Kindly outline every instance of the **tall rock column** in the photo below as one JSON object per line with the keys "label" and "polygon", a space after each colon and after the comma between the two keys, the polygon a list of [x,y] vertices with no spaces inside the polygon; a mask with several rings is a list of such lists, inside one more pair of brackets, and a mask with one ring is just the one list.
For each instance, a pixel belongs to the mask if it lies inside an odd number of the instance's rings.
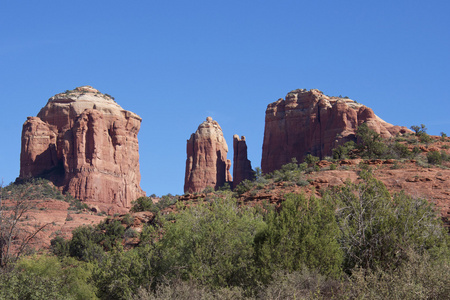
{"label": "tall rock column", "polygon": [[88,85],[50,97],[46,106],[42,108],[37,117],[29,117],[23,126],[21,155],[20,178],[25,179],[32,177],[43,177],[51,181],[62,190],[88,203],[108,204],[116,207],[129,208],[132,201],[146,194],[140,189],[139,149],[137,136],[140,128],[141,118],[137,115],[120,107],[109,95],[101,93]]}
{"label": "tall rock column", "polygon": [[238,135],[234,135],[233,138],[233,189],[241,182],[246,179],[250,180],[254,178],[254,172],[252,168],[250,160],[248,160],[247,151],[247,147],[246,143],[245,136],[239,137]]}
{"label": "tall rock column", "polygon": [[192,134],[190,138],[187,142],[187,155],[184,191],[190,193],[203,191],[206,187],[212,187],[216,189],[224,185],[226,182],[231,183],[232,179],[230,172],[231,161],[227,159],[228,147],[224,138],[222,130],[218,123],[208,116],[206,120],[200,124],[196,132]]}

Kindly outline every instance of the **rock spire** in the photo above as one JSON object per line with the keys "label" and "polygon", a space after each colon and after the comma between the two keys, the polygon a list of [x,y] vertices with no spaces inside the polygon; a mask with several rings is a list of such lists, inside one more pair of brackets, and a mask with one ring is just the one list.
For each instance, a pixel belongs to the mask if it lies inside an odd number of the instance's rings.
{"label": "rock spire", "polygon": [[250,160],[248,160],[247,151],[247,147],[246,143],[245,136],[239,137],[238,135],[234,135],[233,138],[233,189],[241,182],[246,179],[250,180],[254,178],[254,172],[252,168]]}
{"label": "rock spire", "polygon": [[212,187],[216,189],[222,186],[226,183],[231,183],[232,179],[230,172],[231,161],[227,159],[228,147],[219,124],[210,117],[207,117],[206,121],[200,124],[196,132],[192,134],[189,140],[187,140],[187,155],[184,191],[189,193],[200,192],[207,187]]}

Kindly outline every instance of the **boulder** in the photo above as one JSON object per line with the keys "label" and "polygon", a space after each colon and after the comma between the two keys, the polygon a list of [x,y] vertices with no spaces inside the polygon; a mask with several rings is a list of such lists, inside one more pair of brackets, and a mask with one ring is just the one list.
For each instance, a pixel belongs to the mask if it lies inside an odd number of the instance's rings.
{"label": "boulder", "polygon": [[219,124],[210,117],[207,117],[206,121],[200,124],[196,132],[192,134],[189,140],[187,140],[187,154],[185,178],[184,191],[189,193],[200,192],[207,187],[212,187],[216,189],[222,186],[226,183],[232,183],[232,178],[230,173],[231,161],[227,159],[228,147]]}
{"label": "boulder", "polygon": [[120,107],[113,98],[89,86],[84,86],[51,97],[46,106],[42,108],[37,117],[30,117],[23,125],[20,170],[20,179],[26,179],[32,177],[43,177],[51,181],[64,192],[68,192],[75,197],[90,203],[99,203],[110,204],[129,209],[132,201],[146,194],[140,189],[139,148],[137,136],[140,128],[141,118],[137,115]]}
{"label": "boulder", "polygon": [[271,172],[290,162],[295,157],[300,163],[308,153],[322,158],[332,155],[332,149],[351,140],[356,141],[356,128],[363,123],[367,123],[368,127],[374,130],[384,138],[388,138],[400,133],[412,132],[405,127],[395,126],[384,121],[374,114],[371,109],[348,98],[332,97],[324,95],[321,91],[300,89],[289,92],[285,99],[281,99],[268,105],[266,112],[262,159],[261,164],[262,171],[266,173]]}

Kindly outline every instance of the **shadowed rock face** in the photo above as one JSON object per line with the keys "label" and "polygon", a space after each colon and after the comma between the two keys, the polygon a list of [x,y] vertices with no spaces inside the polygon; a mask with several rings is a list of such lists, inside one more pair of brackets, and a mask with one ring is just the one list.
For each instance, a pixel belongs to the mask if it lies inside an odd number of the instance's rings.
{"label": "shadowed rock face", "polygon": [[187,155],[184,191],[191,193],[203,191],[207,187],[212,187],[216,189],[222,186],[227,182],[229,183],[233,180],[230,173],[231,161],[227,159],[228,147],[224,138],[222,130],[217,122],[208,117],[204,122],[200,124],[196,132],[192,134],[190,138],[187,142]]}
{"label": "shadowed rock face", "polygon": [[238,135],[234,135],[233,138],[233,187],[234,188],[241,182],[246,179],[250,180],[254,178],[254,172],[252,168],[250,160],[248,160],[247,151],[247,147],[246,143],[245,136],[239,137]]}
{"label": "shadowed rock face", "polygon": [[22,139],[20,178],[41,177],[47,178],[64,191],[84,201],[111,204],[126,208],[131,207],[131,202],[144,194],[140,187],[139,149],[137,136],[140,128],[141,118],[137,115],[123,109],[110,97],[101,93],[92,87],[84,86],[65,93],[58,94],[50,98],[46,106],[42,108],[37,117],[29,117],[23,126]]}
{"label": "shadowed rock face", "polygon": [[288,93],[285,100],[281,99],[268,105],[266,112],[262,159],[261,164],[262,171],[266,173],[271,172],[290,162],[295,157],[300,163],[308,153],[321,158],[332,154],[332,149],[351,140],[356,140],[355,136],[357,127],[365,122],[385,139],[400,133],[410,132],[406,127],[394,126],[382,120],[369,108],[350,99],[326,96],[319,90],[306,90],[300,89]]}

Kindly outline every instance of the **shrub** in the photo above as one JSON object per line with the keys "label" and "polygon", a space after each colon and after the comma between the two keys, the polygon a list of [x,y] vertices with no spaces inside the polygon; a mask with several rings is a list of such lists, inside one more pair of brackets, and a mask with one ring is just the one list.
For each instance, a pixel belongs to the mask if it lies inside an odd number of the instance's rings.
{"label": "shrub", "polygon": [[0,273],[0,299],[94,299],[98,299],[96,296],[96,289],[90,280],[92,269],[92,265],[75,261],[74,259],[66,258],[61,261],[56,257],[43,256],[37,257],[32,256],[19,260],[12,271],[8,273]]}
{"label": "shrub", "polygon": [[239,183],[234,190],[238,195],[241,195],[248,191],[253,187],[254,184],[255,183],[247,179],[246,179]]}
{"label": "shrub", "polygon": [[341,246],[345,253],[344,270],[350,272],[356,265],[366,269],[377,267],[384,269],[393,268],[404,262],[407,247],[419,251],[426,251],[435,248],[446,248],[448,239],[441,222],[434,210],[426,200],[413,198],[402,193],[396,194],[392,197],[383,184],[366,171],[361,171],[360,175],[363,180],[358,184],[349,183],[325,196],[338,203],[337,218],[341,234],[340,241]]}
{"label": "shrub", "polygon": [[126,214],[122,217],[122,222],[128,226],[132,225],[134,222],[134,217],[133,217],[129,214],[128,213]]}
{"label": "shrub", "polygon": [[177,203],[178,199],[178,197],[173,195],[169,193],[169,194],[161,196],[160,200],[156,203],[157,208],[160,210],[162,210],[168,207]]}
{"label": "shrub", "polygon": [[126,251],[114,251],[107,254],[103,260],[99,262],[98,266],[93,272],[93,280],[98,288],[98,296],[103,299],[130,299],[133,293],[137,292],[139,286],[148,285],[152,285],[152,280],[155,276],[157,271],[157,258],[154,247],[145,246]]}
{"label": "shrub", "polygon": [[96,231],[94,227],[90,226],[80,226],[73,231],[73,236],[69,243],[69,252],[70,256],[86,261],[94,261],[102,259],[104,255],[104,250],[99,244],[102,239],[100,232]]}
{"label": "shrub", "polygon": [[169,299],[182,299],[186,300],[193,299],[218,299],[216,300],[247,299],[244,295],[244,289],[237,287],[229,287],[214,289],[208,288],[210,287],[200,285],[193,280],[184,281],[176,279],[174,280],[167,280],[157,285],[154,291],[149,288],[140,287],[136,293],[132,297],[133,300],[146,300]]}
{"label": "shrub", "polygon": [[392,154],[394,158],[400,159],[401,158],[407,158],[411,157],[412,153],[409,150],[407,146],[398,142],[396,142],[389,147]]}
{"label": "shrub", "polygon": [[152,199],[149,197],[141,197],[132,202],[132,206],[130,210],[130,211],[134,212],[149,211],[156,213],[159,212],[159,208],[154,204]]}
{"label": "shrub", "polygon": [[33,178],[25,180],[17,180],[16,183],[12,183],[9,185],[3,188],[3,199],[13,199],[19,197],[23,199],[32,200],[42,200],[51,199],[62,200],[65,198],[59,190],[49,181],[45,179],[39,178]]}
{"label": "shrub", "polygon": [[440,152],[436,151],[431,151],[427,153],[427,157],[428,163],[433,164],[441,164],[443,160],[443,159]]}
{"label": "shrub", "polygon": [[300,186],[309,186],[310,184],[307,180],[301,179],[298,181],[297,180],[297,185]]}
{"label": "shrub", "polygon": [[257,295],[257,299],[271,300],[274,299],[333,299],[333,296],[336,295],[339,285],[338,281],[325,277],[315,270],[310,270],[304,267],[301,271],[295,271],[290,273],[286,271],[278,271],[273,274],[273,280],[265,286],[260,289]]}
{"label": "shrub", "polygon": [[346,159],[350,157],[352,152],[356,147],[356,145],[354,141],[348,141],[350,142],[346,142],[344,145],[340,145],[332,150],[332,155],[334,159]]}
{"label": "shrub", "polygon": [[69,256],[70,252],[69,251],[69,242],[60,236],[56,236],[55,238],[51,240],[51,249],[53,253],[54,254],[61,257],[68,256]]}
{"label": "shrub", "polygon": [[262,219],[252,208],[246,207],[238,208],[236,202],[228,196],[224,199],[217,198],[210,204],[203,203],[190,207],[176,215],[176,222],[168,224],[165,234],[159,243],[162,255],[160,262],[166,271],[165,276],[178,276],[182,279],[196,278],[200,284],[206,284],[213,287],[236,286],[244,286],[252,284],[253,257],[254,253],[253,242],[255,234],[264,224]]}
{"label": "shrub", "polygon": [[428,145],[430,142],[431,144],[432,138],[426,133],[421,133],[419,137],[419,141],[422,143],[424,143]]}
{"label": "shrub", "polygon": [[401,167],[401,166],[396,160],[393,165],[392,164],[391,169],[400,169]]}
{"label": "shrub", "polygon": [[382,158],[385,153],[386,153],[387,149],[386,145],[383,142],[380,135],[373,130],[368,127],[367,123],[362,123],[357,129],[356,134],[358,138],[358,143],[357,147],[360,152],[362,157],[373,158]]}
{"label": "shrub", "polygon": [[210,186],[208,186],[201,192],[207,194],[214,192],[214,187]]}
{"label": "shrub", "polygon": [[442,275],[450,272],[450,265],[448,260],[436,259],[426,253],[420,254],[415,251],[408,249],[406,253],[407,257],[404,263],[395,270],[386,270],[377,269],[373,270],[361,269],[356,269],[353,273],[351,280],[341,293],[341,299],[443,299],[447,299],[450,292],[450,277]]}
{"label": "shrub", "polygon": [[305,267],[319,270],[320,274],[337,276],[340,272],[343,255],[337,239],[339,232],[334,214],[334,205],[326,199],[307,198],[303,195],[290,194],[282,204],[281,212],[270,211],[266,219],[267,226],[255,238],[256,255],[261,278],[265,282],[269,281],[273,273],[278,270],[285,270],[289,272],[301,270]]}
{"label": "shrub", "polygon": [[231,187],[229,182],[225,182],[223,186],[219,187],[219,189],[217,190],[222,191],[231,191]]}
{"label": "shrub", "polygon": [[412,149],[411,154],[412,152],[412,157],[416,157],[418,155],[422,152],[420,148],[416,146]]}
{"label": "shrub", "polygon": [[307,154],[304,160],[308,165],[308,166],[312,166],[314,165],[320,160],[319,157],[314,156],[310,154]]}
{"label": "shrub", "polygon": [[72,232],[72,240],[66,241],[60,237],[54,238],[51,243],[53,253],[61,256],[68,255],[87,262],[96,261],[101,261],[105,256],[105,251],[109,251],[114,249],[121,245],[121,241],[124,237],[125,230],[120,221],[108,219],[95,226],[82,226],[75,228]]}

